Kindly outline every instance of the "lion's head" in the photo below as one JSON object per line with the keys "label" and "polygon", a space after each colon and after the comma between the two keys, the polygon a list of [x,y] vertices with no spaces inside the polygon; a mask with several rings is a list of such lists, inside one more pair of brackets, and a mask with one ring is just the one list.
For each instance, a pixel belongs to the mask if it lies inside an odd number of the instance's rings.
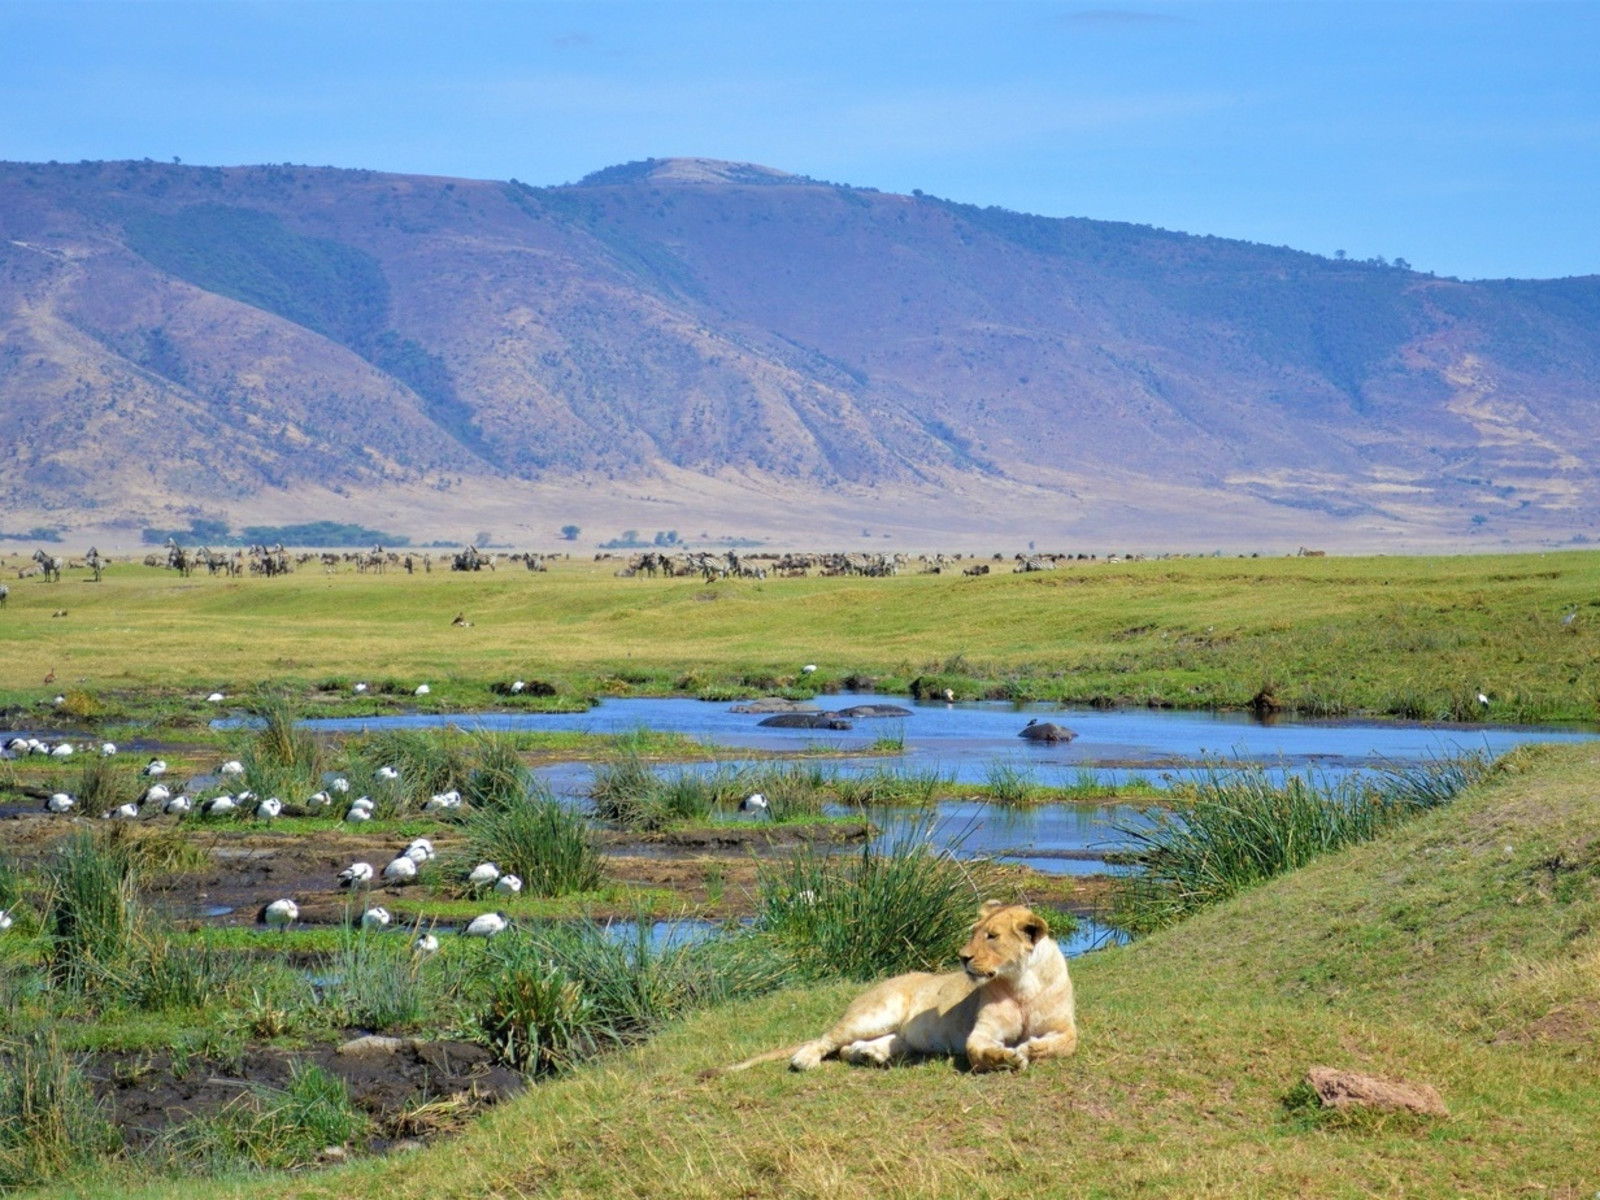
{"label": "lion's head", "polygon": [[1026,964],[1035,948],[1050,933],[1046,921],[1026,907],[992,900],[984,903],[971,937],[960,953],[961,964],[969,979],[982,984],[997,977],[1017,975]]}

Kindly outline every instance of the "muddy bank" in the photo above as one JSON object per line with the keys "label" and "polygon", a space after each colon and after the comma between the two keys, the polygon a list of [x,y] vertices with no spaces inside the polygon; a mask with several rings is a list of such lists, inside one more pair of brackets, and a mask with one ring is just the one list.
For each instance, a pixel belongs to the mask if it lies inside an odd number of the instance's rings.
{"label": "muddy bank", "polygon": [[215,1115],[256,1088],[284,1088],[296,1068],[312,1063],[344,1081],[354,1107],[372,1119],[371,1131],[364,1144],[351,1149],[384,1152],[407,1140],[419,1141],[459,1129],[478,1112],[524,1090],[529,1084],[521,1074],[497,1062],[487,1047],[459,1041],[422,1042],[409,1039],[382,1039],[397,1044],[389,1052],[341,1053],[338,1046],[323,1044],[295,1051],[251,1043],[237,1059],[229,1062],[176,1056],[167,1051],[114,1052],[91,1055],[85,1071],[132,1154],[144,1152],[176,1126]]}

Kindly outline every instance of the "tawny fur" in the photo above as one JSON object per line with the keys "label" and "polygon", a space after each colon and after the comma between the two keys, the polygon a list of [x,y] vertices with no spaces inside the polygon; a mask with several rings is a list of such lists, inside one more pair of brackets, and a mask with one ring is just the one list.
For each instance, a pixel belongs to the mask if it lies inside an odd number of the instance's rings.
{"label": "tawny fur", "polygon": [[1025,1068],[1031,1061],[1073,1054],[1077,1041],[1073,990],[1065,959],[1043,919],[1024,906],[986,901],[970,939],[960,954],[964,970],[945,974],[908,973],[877,984],[851,1003],[839,1021],[822,1037],[785,1049],[768,1052],[711,1074],[742,1070],[788,1057],[792,1070],[810,1070],[832,1055],[856,1064],[885,1065],[908,1058],[938,1055],[964,1055],[974,1071]]}

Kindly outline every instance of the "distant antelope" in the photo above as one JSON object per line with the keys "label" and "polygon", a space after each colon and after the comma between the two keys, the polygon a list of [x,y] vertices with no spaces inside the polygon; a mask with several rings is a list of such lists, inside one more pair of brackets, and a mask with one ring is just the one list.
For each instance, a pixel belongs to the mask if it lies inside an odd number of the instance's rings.
{"label": "distant antelope", "polygon": [[1326,552],[1322,550],[1314,550],[1301,546],[1298,551],[1298,556],[1305,557],[1321,557],[1325,556]]}

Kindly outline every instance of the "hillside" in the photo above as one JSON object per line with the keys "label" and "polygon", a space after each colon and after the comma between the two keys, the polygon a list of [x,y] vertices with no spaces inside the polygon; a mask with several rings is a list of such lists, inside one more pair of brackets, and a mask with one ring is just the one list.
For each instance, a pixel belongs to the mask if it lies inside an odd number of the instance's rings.
{"label": "hillside", "polygon": [[1108,549],[1280,548],[1297,544],[1494,547],[1582,537],[1600,515],[1600,279],[1466,283],[1277,248],[1091,220],[1043,218],[840,186],[741,164],[664,159],[608,169],[563,188],[283,166],[218,169],[152,163],[0,164],[0,408],[14,437],[0,464],[0,499],[12,530],[40,524],[136,541],[138,527],[221,517],[237,525],[335,518],[422,536],[467,536],[486,528],[521,544],[548,544],[569,520],[604,539],[628,527],[821,543],[893,534],[894,545]]}
{"label": "hillside", "polygon": [[[1592,1063],[1600,1042],[1600,997],[1595,920],[1600,914],[1600,829],[1593,748],[1521,751],[1488,784],[1387,838],[1322,860],[1129,948],[1092,954],[1073,963],[1083,1041],[1073,1060],[1040,1064],[1021,1075],[969,1076],[943,1061],[879,1072],[831,1063],[802,1076],[774,1065],[706,1082],[696,1075],[825,1026],[858,987],[799,989],[696,1016],[638,1049],[541,1085],[476,1124],[455,1141],[331,1171],[218,1181],[174,1181],[129,1194],[170,1197],[793,1196],[1512,1196],[1590,1197],[1600,1185],[1594,1112],[1600,1093]],[[1335,1066],[1437,1087],[1451,1111],[1448,1119],[1320,1116],[1293,1105],[1295,1086],[1312,1065]]]}

